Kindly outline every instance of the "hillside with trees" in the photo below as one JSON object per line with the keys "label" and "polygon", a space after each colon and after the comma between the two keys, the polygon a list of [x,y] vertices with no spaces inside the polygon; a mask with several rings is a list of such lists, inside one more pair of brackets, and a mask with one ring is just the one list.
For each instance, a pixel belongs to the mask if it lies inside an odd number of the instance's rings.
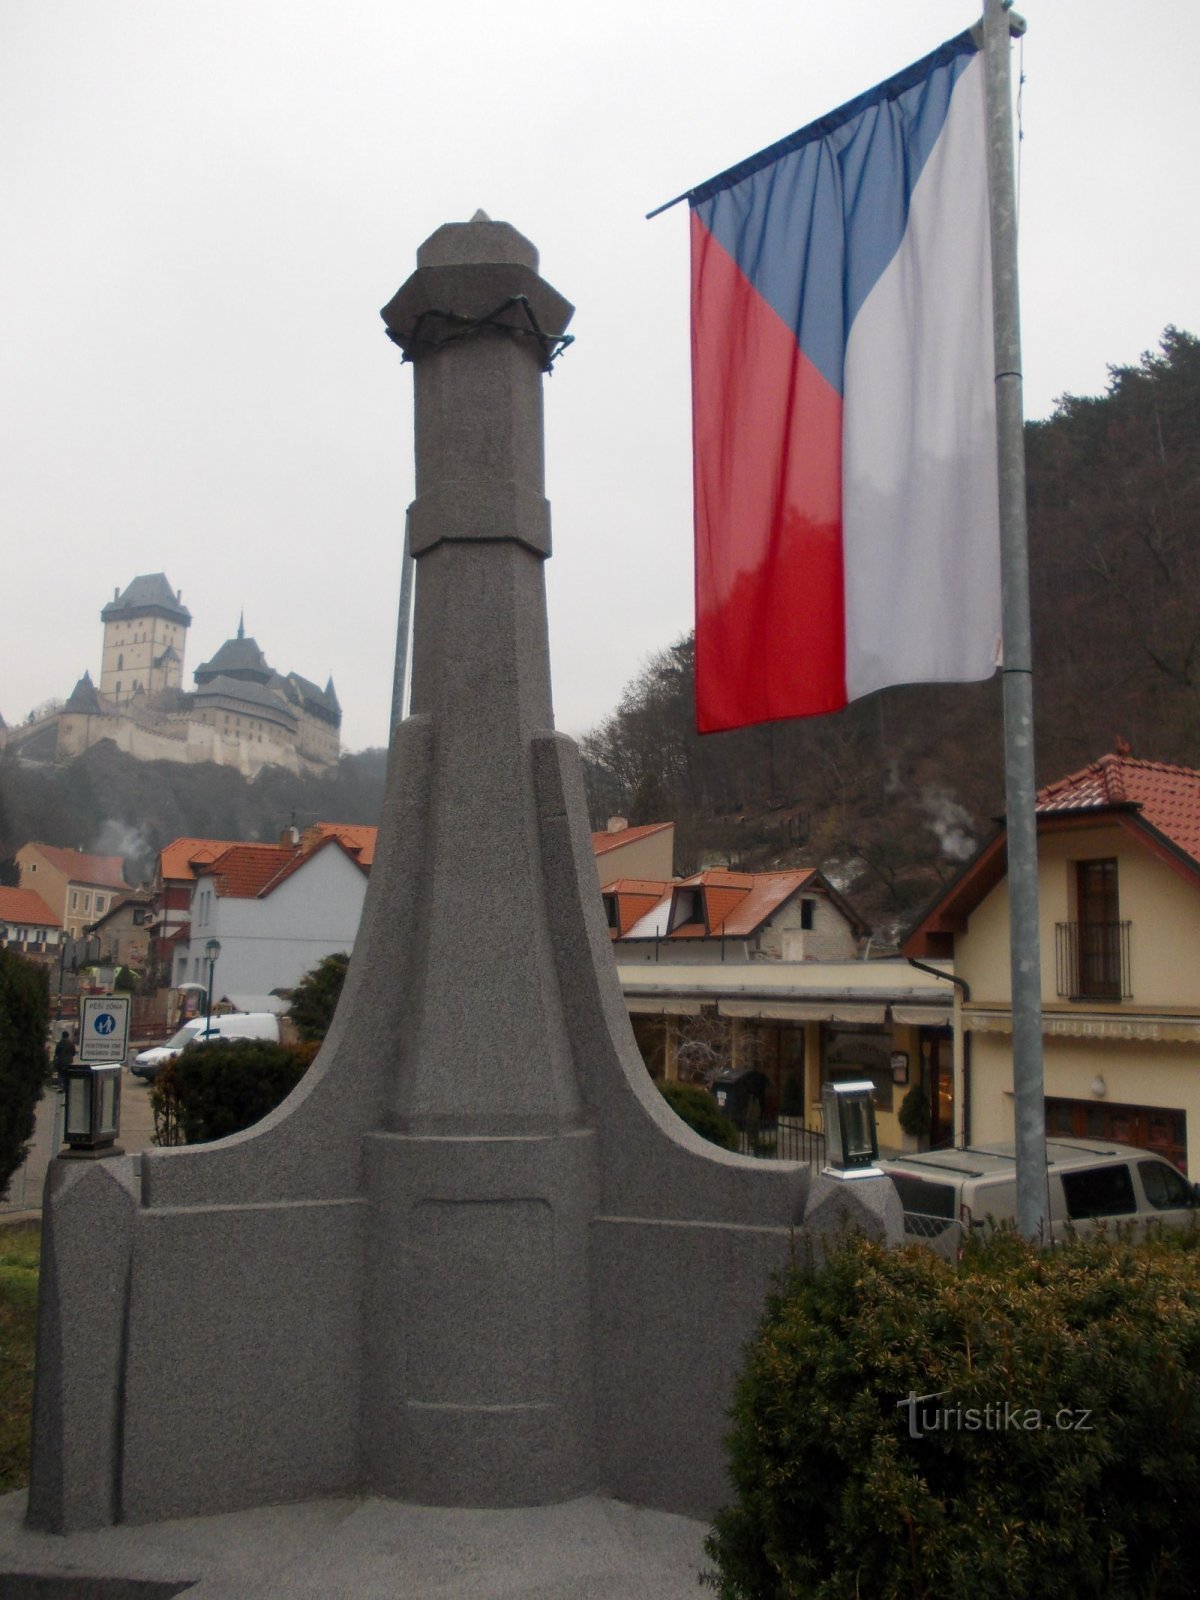
{"label": "hillside with trees", "polygon": [[[749,869],[824,863],[863,909],[894,930],[949,877],[992,830],[1004,804],[1000,684],[906,686],[878,692],[835,715],[699,737],[693,729],[691,637],[655,654],[625,692],[618,708],[584,741],[594,825],[616,812],[635,823],[674,817],[681,871],[721,862]],[[1138,757],[1200,765],[1200,341],[1169,327],[1158,350],[1131,367],[1110,369],[1109,391],[1098,398],[1063,397],[1051,419],[1027,427],[1028,479],[1038,781],[1045,783],[1087,764],[1124,739]]]}
{"label": "hillside with trees", "polygon": [[272,842],[292,823],[302,829],[316,820],[374,825],[381,815],[387,753],[379,748],[343,756],[332,773],[303,777],[280,767],[264,768],[251,783],[234,769],[209,763],[140,762],[104,741],[64,766],[30,766],[0,751],[0,882],[4,882],[4,863],[28,839],[125,857],[127,881],[133,883],[151,876],[158,851],[174,837],[189,836]]}
{"label": "hillside with trees", "polygon": [[[881,691],[835,715],[700,737],[694,732],[692,641],[687,637],[653,655],[625,691],[619,705],[583,742],[593,826],[617,813],[637,822],[675,819],[679,871],[722,862],[749,869],[823,864],[886,936],[911,915],[990,833],[1004,805],[999,678],[976,685],[910,686]],[[1158,351],[1112,373],[1105,396],[1062,398],[1052,418],[1026,427],[1039,783],[1066,775],[1125,740],[1138,756],[1200,766],[1200,340],[1169,327]],[[284,827],[321,820],[372,824],[380,819],[387,755],[380,749],[344,756],[335,771],[317,779],[266,768],[252,784],[227,767],[138,762],[102,744],[62,768],[24,766],[0,752],[0,883],[12,852],[28,838],[126,856],[131,877],[148,875],[160,845],[179,835],[274,841]]]}

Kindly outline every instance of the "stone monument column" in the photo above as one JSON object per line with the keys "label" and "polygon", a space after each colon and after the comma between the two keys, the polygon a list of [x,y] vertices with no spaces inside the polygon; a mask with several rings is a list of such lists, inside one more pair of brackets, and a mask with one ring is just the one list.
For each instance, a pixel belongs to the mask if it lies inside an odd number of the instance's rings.
{"label": "stone monument column", "polygon": [[597,887],[578,752],[552,726],[543,565],[551,544],[543,487],[542,376],[572,308],[538,276],[536,251],[514,228],[478,217],[439,229],[419,250],[417,269],[382,315],[416,372],[417,492],[408,521],[416,572],[413,713],[395,729],[377,850],[350,971],[329,1036],[290,1097],[257,1125],[223,1140],[88,1163],[52,1162],[45,1193],[29,1524],[55,1532],[367,1491],[427,1504],[489,1507],[549,1503],[597,1489],[643,1505],[710,1516],[728,1495],[721,1441],[735,1373],[773,1271],[819,1250],[825,1233],[848,1222],[891,1240],[903,1237],[898,1198],[886,1179],[841,1183],[791,1162],[758,1161],[707,1145],[670,1110],[648,1076],[632,1035]]}
{"label": "stone monument column", "polygon": [[537,1503],[568,1497],[593,1485],[587,1229],[596,1207],[597,1136],[586,1127],[555,974],[540,863],[531,742],[552,728],[543,567],[550,550],[549,506],[544,496],[542,384],[549,346],[565,327],[573,308],[537,275],[537,252],[514,228],[479,216],[441,228],[419,249],[417,270],[383,312],[389,333],[415,365],[416,492],[407,534],[416,565],[412,723],[428,722],[431,748],[416,1000],[389,1089],[384,1129],[367,1138],[367,1187],[372,1212],[367,1290],[364,1443],[370,1483],[385,1493],[471,1505]]}

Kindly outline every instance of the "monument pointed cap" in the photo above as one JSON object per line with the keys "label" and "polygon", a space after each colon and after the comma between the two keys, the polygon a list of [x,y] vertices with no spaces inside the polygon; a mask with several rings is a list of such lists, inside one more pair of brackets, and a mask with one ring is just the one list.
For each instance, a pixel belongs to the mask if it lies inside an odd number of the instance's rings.
{"label": "monument pointed cap", "polygon": [[442,347],[448,326],[460,337],[463,325],[476,322],[527,332],[532,328],[538,337],[528,345],[547,363],[575,308],[538,275],[538,252],[533,244],[508,223],[493,221],[479,211],[469,222],[443,224],[417,249],[418,268],[381,312],[389,337],[413,360]]}
{"label": "monument pointed cap", "polygon": [[442,224],[417,250],[417,268],[472,264],[517,264],[538,271],[539,255],[536,247],[509,223],[495,221],[479,208],[469,222]]}

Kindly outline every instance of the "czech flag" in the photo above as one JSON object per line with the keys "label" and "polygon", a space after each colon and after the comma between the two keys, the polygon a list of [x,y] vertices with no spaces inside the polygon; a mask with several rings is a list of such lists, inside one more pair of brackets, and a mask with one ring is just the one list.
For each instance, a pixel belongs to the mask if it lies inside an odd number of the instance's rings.
{"label": "czech flag", "polygon": [[980,680],[994,673],[1000,653],[1000,570],[990,246],[982,53],[967,32],[887,82],[688,194],[691,207],[697,722],[702,732],[833,711],[883,686],[907,682]]}

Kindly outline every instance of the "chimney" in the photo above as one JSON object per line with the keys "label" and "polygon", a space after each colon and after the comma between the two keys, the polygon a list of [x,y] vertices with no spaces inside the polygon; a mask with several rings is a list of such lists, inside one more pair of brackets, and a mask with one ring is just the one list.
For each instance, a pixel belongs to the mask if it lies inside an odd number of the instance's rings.
{"label": "chimney", "polygon": [[300,831],[292,825],[285,828],[281,833],[279,842],[281,847],[295,849],[300,844]]}
{"label": "chimney", "polygon": [[624,831],[628,828],[629,824],[626,818],[619,816],[613,816],[608,819],[606,826],[607,833],[614,834]]}

